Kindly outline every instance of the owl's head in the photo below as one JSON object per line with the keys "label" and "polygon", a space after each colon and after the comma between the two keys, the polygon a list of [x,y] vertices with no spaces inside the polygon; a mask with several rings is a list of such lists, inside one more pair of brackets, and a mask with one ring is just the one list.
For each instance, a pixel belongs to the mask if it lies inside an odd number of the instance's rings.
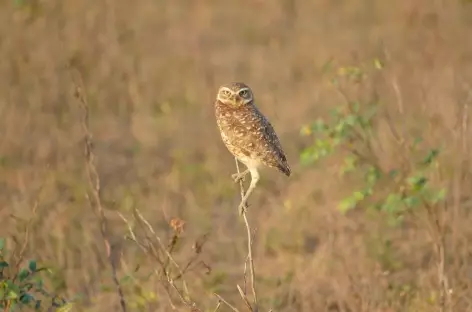
{"label": "owl's head", "polygon": [[239,82],[236,82],[223,85],[219,88],[217,96],[217,100],[227,105],[237,107],[249,104],[251,104],[253,100],[253,94],[250,88],[246,84]]}

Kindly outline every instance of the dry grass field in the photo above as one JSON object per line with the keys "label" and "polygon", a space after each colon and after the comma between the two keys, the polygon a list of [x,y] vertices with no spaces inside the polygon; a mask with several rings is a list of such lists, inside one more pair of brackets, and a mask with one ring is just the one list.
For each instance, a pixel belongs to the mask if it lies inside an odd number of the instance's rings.
{"label": "dry grass field", "polygon": [[[194,302],[200,311],[216,311],[217,294],[242,311],[246,310],[235,284],[242,285],[247,240],[245,226],[238,214],[239,190],[229,176],[235,172],[234,160],[222,143],[214,119],[213,104],[219,84],[242,80],[253,88],[259,109],[271,120],[288,155],[294,174],[289,178],[269,169],[262,170],[262,179],[250,201],[248,216],[254,231],[254,258],[260,311],[299,312],[389,312],[472,311],[472,179],[470,114],[472,107],[472,4],[468,1],[451,0],[347,1],[320,0],[224,1],[88,0],[82,1],[10,0],[0,3],[0,237],[5,237],[10,276],[30,259],[49,269],[41,274],[50,293],[73,302],[71,311],[122,311],[112,275],[111,262],[115,267],[128,311],[190,311],[184,301]],[[314,135],[303,135],[300,130],[345,102],[345,97],[364,103],[380,103],[373,127],[378,144],[369,151],[381,168],[401,168],[406,172],[416,172],[415,155],[407,146],[421,136],[421,149],[442,148],[429,173],[431,183],[446,190],[445,196],[432,204],[420,202],[417,207],[402,213],[403,223],[391,225],[392,212],[368,210],[366,200],[345,214],[337,207],[361,182],[362,168],[347,176],[338,175],[345,151],[336,151],[313,164],[302,164],[302,152],[314,144]],[[146,230],[136,211],[141,213],[183,270],[188,261],[191,265],[182,278],[159,247],[158,240]],[[89,115],[88,131],[92,134],[94,164],[85,156],[85,124],[80,95],[86,99]],[[380,199],[395,191],[392,182],[385,178],[372,196]],[[100,183],[99,203],[87,172],[95,164]],[[350,68],[362,68],[365,73],[357,82],[340,77]],[[163,276],[162,267],[168,267],[182,298]],[[330,81],[343,78],[341,93]],[[129,226],[136,233],[138,244],[129,239]],[[232,311],[224,303],[217,311]],[[106,219],[105,240],[100,229]],[[108,259],[106,241],[110,246]]]}

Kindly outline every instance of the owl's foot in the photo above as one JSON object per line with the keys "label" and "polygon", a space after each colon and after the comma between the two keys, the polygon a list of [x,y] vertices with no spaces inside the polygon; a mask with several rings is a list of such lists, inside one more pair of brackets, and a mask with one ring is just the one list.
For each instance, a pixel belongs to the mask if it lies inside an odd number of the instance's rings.
{"label": "owl's foot", "polygon": [[238,210],[241,217],[244,213],[246,213],[248,207],[247,202],[241,202],[239,206],[238,205]]}
{"label": "owl's foot", "polygon": [[238,183],[245,180],[245,177],[249,171],[247,169],[246,171],[239,173],[232,174],[231,176],[235,183]]}

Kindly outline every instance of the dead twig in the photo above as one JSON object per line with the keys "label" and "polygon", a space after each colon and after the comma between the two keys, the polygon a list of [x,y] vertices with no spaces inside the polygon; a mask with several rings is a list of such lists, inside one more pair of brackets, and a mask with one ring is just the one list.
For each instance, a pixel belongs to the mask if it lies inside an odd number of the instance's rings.
{"label": "dead twig", "polygon": [[[32,215],[28,220],[25,227],[25,232],[21,246],[18,252],[15,250],[13,257],[13,258],[17,258],[16,261],[16,272],[19,272],[20,270],[21,263],[23,262],[27,246],[29,245],[29,242],[31,227],[33,220],[36,216],[37,209],[39,205],[40,197],[44,184],[41,184],[39,191],[32,208]],[[17,275],[13,278],[13,283],[17,279]]]}
{"label": "dead twig", "polygon": [[217,312],[221,306],[222,302],[223,301],[219,300],[218,301],[217,305],[213,311],[213,312]]}
{"label": "dead twig", "polygon": [[72,76],[75,88],[75,92],[74,94],[79,103],[83,115],[82,116],[81,124],[84,132],[84,141],[85,165],[91,196],[87,193],[87,198],[92,209],[93,209],[99,220],[101,235],[105,246],[106,254],[112,273],[112,278],[120,301],[121,311],[126,312],[127,308],[123,290],[117,276],[117,269],[115,261],[111,258],[111,244],[109,239],[108,224],[101,201],[100,191],[101,191],[100,179],[95,166],[95,156],[93,152],[93,145],[92,136],[89,125],[89,107],[86,95],[84,94],[82,81],[80,75],[76,79]]}
{"label": "dead twig", "polygon": [[[239,286],[237,286],[241,296],[243,300],[251,311],[256,312],[258,311],[258,307],[256,287],[255,282],[255,273],[253,256],[252,251],[252,237],[251,228],[246,215],[247,204],[242,214],[244,221],[246,229],[247,235],[247,243],[248,253],[247,258],[245,262],[244,279],[245,283],[243,292]],[[253,302],[252,307],[249,301],[246,292],[246,263],[249,263],[250,279],[250,285],[252,292],[253,298]],[[241,179],[239,182],[241,197],[242,199],[244,196],[244,187]],[[239,165],[237,158],[235,158],[236,170],[237,168],[237,174],[240,174],[240,170]]]}
{"label": "dead twig", "polygon": [[[198,257],[201,252],[206,239],[206,234],[202,241],[194,243],[194,250],[195,254],[190,258],[184,266],[179,265],[172,254],[179,239],[182,229],[180,224],[184,222],[175,222],[170,224],[174,231],[169,243],[166,245],[138,209],[134,207],[133,214],[135,219],[133,223],[144,237],[139,237],[130,221],[122,214],[118,212],[119,217],[121,218],[128,228],[129,239],[135,243],[141,250],[146,255],[150,256],[153,260],[159,264],[160,268],[154,268],[153,272],[158,278],[162,286],[166,292],[171,306],[175,309],[177,305],[173,302],[171,288],[177,296],[179,301],[189,308],[190,311],[195,312],[201,311],[196,302],[192,300],[185,278],[185,274],[194,263],[197,263]],[[209,268],[204,262],[205,268]],[[175,282],[180,280],[179,284]],[[215,311],[219,309],[218,305]],[[174,270],[178,271],[173,274]]]}
{"label": "dead twig", "polygon": [[219,295],[215,293],[213,294],[218,298],[219,302],[222,302],[226,304],[232,311],[236,312],[240,312],[237,308],[232,305],[222,297]]}

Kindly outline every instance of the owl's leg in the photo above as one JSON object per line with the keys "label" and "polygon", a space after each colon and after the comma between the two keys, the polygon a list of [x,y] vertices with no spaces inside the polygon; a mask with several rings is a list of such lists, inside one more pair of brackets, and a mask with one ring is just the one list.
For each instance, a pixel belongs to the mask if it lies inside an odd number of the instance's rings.
{"label": "owl's leg", "polygon": [[247,201],[249,197],[252,193],[256,187],[257,184],[260,178],[257,168],[250,168],[248,169],[251,174],[251,181],[250,185],[241,201],[241,202],[238,208],[240,215],[241,215],[246,211],[247,205]]}
{"label": "owl's leg", "polygon": [[249,172],[249,169],[246,169],[246,170],[240,173],[236,173],[231,176],[235,183],[239,183],[240,181],[244,181],[245,177]]}

